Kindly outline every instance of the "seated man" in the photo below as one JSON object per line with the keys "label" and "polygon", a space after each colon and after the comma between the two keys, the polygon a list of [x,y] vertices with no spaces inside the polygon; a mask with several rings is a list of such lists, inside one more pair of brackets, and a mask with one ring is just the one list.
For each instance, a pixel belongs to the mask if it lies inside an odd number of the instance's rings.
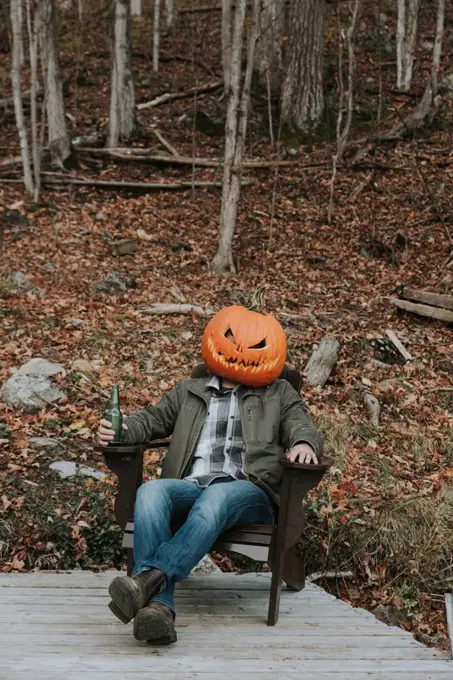
{"label": "seated man", "polygon": [[[212,376],[182,382],[168,392],[157,405],[124,418],[123,443],[141,443],[173,435],[163,466],[161,478],[144,483],[138,490],[134,514],[134,571],[132,577],[116,577],[110,586],[111,611],[125,623],[134,618],[134,638],[157,644],[176,642],[174,592],[175,583],[185,578],[212,546],[221,533],[239,523],[273,524],[283,470],[279,462],[285,454],[290,460],[315,464],[322,452],[322,439],[304,409],[301,397],[286,381],[277,379],[283,369],[286,357],[286,337],[277,319],[234,306],[223,309],[208,323],[203,336],[202,356]],[[102,419],[99,430],[99,443],[105,447],[114,437],[110,422]],[[172,537],[170,524],[173,519],[183,523]]]}

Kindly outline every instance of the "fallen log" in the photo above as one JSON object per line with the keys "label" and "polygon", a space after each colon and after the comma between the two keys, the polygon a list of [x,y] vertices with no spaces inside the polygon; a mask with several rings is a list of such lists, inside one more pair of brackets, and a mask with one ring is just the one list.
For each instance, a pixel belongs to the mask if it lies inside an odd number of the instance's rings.
{"label": "fallen log", "polygon": [[[94,180],[82,180],[78,179],[46,177],[42,177],[42,184],[55,187],[74,186],[83,186],[109,190],[122,190],[143,192],[158,191],[175,191],[190,190],[194,188],[222,188],[222,182],[211,181],[199,182],[159,183],[142,183]],[[0,179],[0,184],[14,184],[23,183],[23,179],[11,179]],[[249,186],[254,183],[249,180],[242,180],[241,186]]]}
{"label": "fallen log", "polygon": [[444,309],[453,310],[453,296],[428,292],[414,289],[406,286],[402,291],[401,296],[405,299],[423,303],[436,307],[439,307]]}
{"label": "fallen log", "polygon": [[[100,156],[128,162],[138,162],[168,165],[213,168],[223,168],[224,161],[220,159],[193,158],[188,156],[174,155],[169,156],[158,154],[153,154],[151,150],[143,149],[124,149],[86,148],[79,148],[78,152],[89,155],[96,156]],[[276,160],[272,161],[252,160],[245,160],[241,167],[244,169],[253,169],[281,167],[291,167],[300,165],[297,161],[291,160]],[[306,167],[318,167],[310,165]]]}
{"label": "fallen log", "polygon": [[162,104],[191,97],[192,96],[211,92],[218,89],[223,86],[223,79],[217,79],[215,81],[191,88],[184,92],[165,93],[156,97],[152,100],[138,104],[136,108],[139,111],[156,107]]}
{"label": "fallen log", "polygon": [[406,361],[409,361],[413,359],[412,355],[410,354],[396,335],[393,330],[387,329],[386,332],[387,337],[389,338],[395,347]]}
{"label": "fallen log", "polygon": [[399,308],[407,312],[411,312],[418,315],[425,317],[453,323],[453,311],[448,310],[421,304],[419,304],[399,299],[392,299],[391,303],[395,305]]}
{"label": "fallen log", "polygon": [[325,337],[319,344],[318,348],[313,352],[304,369],[304,374],[308,383],[312,386],[323,386],[329,377],[337,360],[340,345],[338,341],[333,338]]}
{"label": "fallen log", "polygon": [[202,317],[208,317],[212,314],[203,310],[200,306],[189,303],[155,303],[148,308],[140,310],[142,314],[151,315],[188,314],[195,313]]}

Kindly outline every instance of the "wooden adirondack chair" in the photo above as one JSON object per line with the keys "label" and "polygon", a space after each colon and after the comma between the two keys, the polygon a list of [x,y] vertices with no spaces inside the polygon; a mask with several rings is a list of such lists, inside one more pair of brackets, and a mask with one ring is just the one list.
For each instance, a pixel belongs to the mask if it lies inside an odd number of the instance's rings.
{"label": "wooden adirondack chair", "polygon": [[[283,580],[291,590],[298,591],[303,590],[305,583],[305,572],[303,559],[297,553],[296,544],[302,534],[304,522],[303,500],[308,491],[317,486],[332,462],[331,458],[323,457],[318,465],[293,463],[283,459],[281,463],[284,468],[278,515],[275,526],[255,525],[238,525],[223,533],[211,548],[217,551],[233,551],[267,563],[272,567],[272,574],[267,625],[272,626],[276,624],[278,617],[281,587]],[[169,446],[169,440],[161,440],[142,445],[129,445],[101,447],[96,448],[104,455],[106,464],[113,473],[118,477],[119,485],[115,501],[115,515],[119,525],[124,531],[123,546],[127,551],[128,574],[132,574],[133,564],[133,515],[136,493],[143,480],[143,455],[145,450]],[[299,392],[302,378],[299,373],[285,366],[281,378],[286,379]],[[202,364],[194,369],[191,377],[202,377],[208,373]]]}

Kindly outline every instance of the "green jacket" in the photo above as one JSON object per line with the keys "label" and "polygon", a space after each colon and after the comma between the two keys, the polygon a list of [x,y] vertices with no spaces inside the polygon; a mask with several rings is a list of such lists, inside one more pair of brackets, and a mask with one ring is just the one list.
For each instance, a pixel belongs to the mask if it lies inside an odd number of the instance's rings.
{"label": "green jacket", "polygon": [[[263,488],[276,504],[284,468],[278,463],[284,456],[285,450],[292,448],[297,442],[308,442],[319,457],[323,452],[323,440],[305,410],[301,397],[287,381],[279,379],[269,386],[260,388],[246,388],[239,401],[240,414],[245,445],[245,473],[249,479]],[[145,443],[172,435],[172,439],[163,464],[162,478],[184,478],[190,471],[196,445],[207,414],[211,393],[207,385],[209,378],[201,378],[181,382],[168,392],[155,406],[139,411],[123,419],[129,429],[123,433],[124,443]]]}

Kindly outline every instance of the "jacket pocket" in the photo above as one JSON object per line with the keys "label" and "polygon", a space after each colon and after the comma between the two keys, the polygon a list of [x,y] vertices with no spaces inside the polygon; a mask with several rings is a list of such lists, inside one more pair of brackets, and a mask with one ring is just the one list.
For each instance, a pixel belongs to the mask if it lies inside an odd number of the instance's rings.
{"label": "jacket pocket", "polygon": [[278,411],[276,408],[277,402],[271,401],[250,404],[246,404],[245,410],[246,414],[248,427],[250,435],[250,440],[255,442],[272,443],[278,444],[279,440],[279,429],[280,419]]}

